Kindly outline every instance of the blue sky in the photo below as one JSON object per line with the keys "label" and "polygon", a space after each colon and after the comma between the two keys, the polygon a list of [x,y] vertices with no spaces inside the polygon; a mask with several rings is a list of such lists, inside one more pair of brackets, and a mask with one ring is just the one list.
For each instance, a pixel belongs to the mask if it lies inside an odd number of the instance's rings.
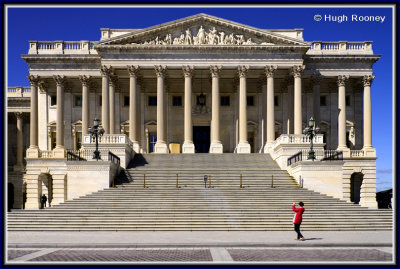
{"label": "blue sky", "polygon": [[[393,58],[392,51],[392,11],[389,7],[371,8],[325,8],[302,7],[290,8],[262,6],[258,7],[214,8],[141,8],[133,6],[127,6],[123,8],[84,8],[80,7],[74,8],[24,8],[18,6],[8,9],[7,31],[8,59],[8,76],[7,86],[29,86],[26,76],[29,70],[27,65],[19,55],[28,53],[28,40],[46,41],[61,40],[72,41],[85,40],[98,41],[100,37],[100,28],[145,28],[200,13],[204,13],[251,26],[266,29],[287,29],[304,28],[303,38],[307,41],[373,41],[373,52],[383,56],[373,67],[376,77],[372,85],[372,109],[373,145],[377,151],[377,191],[392,187],[392,153],[393,109],[392,102],[393,98],[392,71]],[[384,22],[351,21],[352,15],[363,16],[385,16]],[[349,19],[340,23],[336,21],[325,21],[325,15],[338,16],[345,15]],[[316,14],[322,15],[323,19],[319,21],[313,20]]]}

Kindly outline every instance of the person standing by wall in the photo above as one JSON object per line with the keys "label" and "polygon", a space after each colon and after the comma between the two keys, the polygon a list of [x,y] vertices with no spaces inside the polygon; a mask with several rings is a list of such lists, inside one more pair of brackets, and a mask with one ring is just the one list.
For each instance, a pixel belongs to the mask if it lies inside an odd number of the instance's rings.
{"label": "person standing by wall", "polygon": [[293,219],[294,227],[294,229],[297,233],[297,239],[294,240],[299,240],[303,241],[305,240],[303,236],[300,231],[300,226],[302,222],[302,214],[303,214],[305,210],[303,206],[304,206],[304,204],[303,202],[299,202],[299,208],[296,208],[295,202],[294,204],[293,202],[292,209],[295,213],[296,212]]}
{"label": "person standing by wall", "polygon": [[46,206],[47,198],[45,194],[43,194],[41,198],[41,207],[43,210]]}

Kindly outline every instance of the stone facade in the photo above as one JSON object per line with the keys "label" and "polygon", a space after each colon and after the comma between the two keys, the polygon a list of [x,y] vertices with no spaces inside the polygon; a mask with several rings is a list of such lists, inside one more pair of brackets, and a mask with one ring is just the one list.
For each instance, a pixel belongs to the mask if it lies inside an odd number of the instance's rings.
{"label": "stone facade", "polygon": [[[141,30],[101,29],[101,40],[97,42],[87,41],[72,42],[62,41],[46,42],[30,41],[28,54],[22,56],[29,66],[31,88],[22,88],[19,98],[15,88],[8,88],[9,112],[23,113],[23,123],[9,116],[9,132],[22,126],[23,139],[9,135],[9,149],[17,144],[17,152],[26,152],[26,158],[40,158],[47,154],[57,158],[64,158],[67,149],[78,150],[94,119],[99,118],[107,135],[127,134],[134,153],[169,153],[169,144],[180,144],[182,153],[208,152],[213,153],[235,152],[240,153],[270,153],[284,163],[274,151],[281,135],[301,135],[310,117],[314,117],[322,133],[321,150],[342,150],[345,158],[369,156],[368,163],[375,158],[371,135],[371,101],[372,65],[381,57],[373,54],[371,42],[310,42],[302,40],[303,29],[283,30],[268,30],[254,28],[204,14],[197,15]],[[21,167],[22,154],[9,158],[10,164]],[[30,99],[30,106],[18,107],[20,103],[29,104]],[[296,142],[290,146],[296,150]]]}

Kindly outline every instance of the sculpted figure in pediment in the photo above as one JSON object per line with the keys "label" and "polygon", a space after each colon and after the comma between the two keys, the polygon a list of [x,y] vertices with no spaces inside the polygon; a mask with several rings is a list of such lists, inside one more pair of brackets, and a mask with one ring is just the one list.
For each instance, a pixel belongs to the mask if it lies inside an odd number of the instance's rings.
{"label": "sculpted figure in pediment", "polygon": [[187,45],[191,45],[192,43],[192,37],[191,33],[189,29],[186,30],[185,43]]}
{"label": "sculpted figure in pediment", "polygon": [[243,35],[236,35],[237,39],[236,40],[236,44],[238,45],[242,45],[244,43],[244,39]]}
{"label": "sculpted figure in pediment", "polygon": [[212,45],[217,44],[218,44],[218,38],[219,38],[217,34],[217,31],[214,26],[213,28],[208,34],[208,44]]}
{"label": "sculpted figure in pediment", "polygon": [[206,37],[204,28],[201,26],[197,35],[198,40],[197,40],[199,45],[205,44],[206,42]]}
{"label": "sculpted figure in pediment", "polygon": [[226,44],[225,41],[225,32],[219,32],[220,35],[219,42],[220,45]]}

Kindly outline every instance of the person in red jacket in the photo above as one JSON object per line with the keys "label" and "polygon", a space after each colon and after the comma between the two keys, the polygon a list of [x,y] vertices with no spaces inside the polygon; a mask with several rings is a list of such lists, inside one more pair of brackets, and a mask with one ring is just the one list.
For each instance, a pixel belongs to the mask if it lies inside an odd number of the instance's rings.
{"label": "person in red jacket", "polygon": [[303,236],[300,231],[300,226],[302,222],[302,214],[303,214],[305,210],[303,206],[304,206],[304,204],[303,202],[299,202],[299,208],[296,208],[295,203],[293,203],[292,208],[292,210],[296,212],[293,219],[294,227],[294,229],[297,233],[297,239],[294,240],[299,240],[303,241],[305,240]]}

